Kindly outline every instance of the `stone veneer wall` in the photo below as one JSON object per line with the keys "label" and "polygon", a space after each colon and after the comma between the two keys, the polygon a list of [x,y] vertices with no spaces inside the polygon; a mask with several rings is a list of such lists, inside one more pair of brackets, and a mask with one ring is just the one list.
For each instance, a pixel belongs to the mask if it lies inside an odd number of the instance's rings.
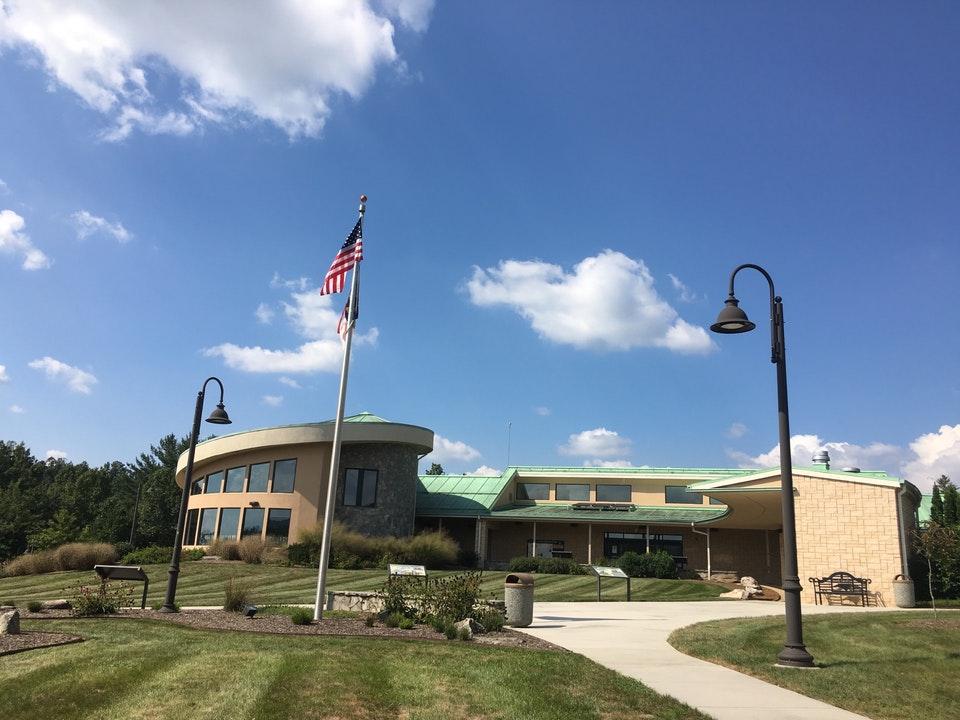
{"label": "stone veneer wall", "polygon": [[871,579],[870,590],[877,604],[893,606],[893,579],[901,570],[897,501],[898,488],[798,476],[794,476],[799,574],[803,601],[813,603],[814,596],[809,577],[823,577],[839,570],[848,571],[857,576]]}
{"label": "stone veneer wall", "polygon": [[[371,535],[408,536],[414,532],[415,508],[418,471],[418,457],[416,449],[411,445],[383,443],[350,443],[342,446],[335,512],[335,519],[364,534]],[[343,501],[345,470],[352,468],[379,470],[376,503],[374,507],[344,506]]]}

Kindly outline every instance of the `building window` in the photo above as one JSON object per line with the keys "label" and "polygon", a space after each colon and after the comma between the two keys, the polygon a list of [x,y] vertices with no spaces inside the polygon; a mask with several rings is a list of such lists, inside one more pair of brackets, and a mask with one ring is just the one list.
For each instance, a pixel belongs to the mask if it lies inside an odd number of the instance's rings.
{"label": "building window", "polygon": [[207,476],[204,491],[206,493],[218,493],[222,491],[222,487],[224,476],[224,471],[219,471],[219,472],[211,474]]}
{"label": "building window", "polygon": [[267,539],[278,544],[286,544],[288,540],[291,513],[290,509],[279,509],[275,508],[269,510],[268,514],[267,529]]}
{"label": "building window", "polygon": [[221,540],[236,540],[240,517],[240,508],[222,508],[221,510],[217,537]]}
{"label": "building window", "polygon": [[660,550],[665,551],[675,558],[683,557],[683,536],[678,534],[670,534],[650,533],[650,552],[656,552]]}
{"label": "building window", "polygon": [[518,483],[517,490],[517,500],[549,500],[549,483]]}
{"label": "building window", "polygon": [[213,540],[216,526],[217,508],[206,508],[201,511],[200,516],[199,531],[196,543],[198,545],[209,545]]}
{"label": "building window", "polygon": [[188,511],[187,520],[187,524],[184,537],[183,544],[188,546],[196,544],[196,538],[199,512],[196,508]]}
{"label": "building window", "polygon": [[269,463],[251,464],[250,469],[247,492],[267,492],[269,473]]}
{"label": "building window", "polygon": [[243,487],[246,471],[246,467],[236,467],[228,470],[226,476],[226,482],[224,491],[228,493],[236,493],[243,492]]}
{"label": "building window", "polygon": [[555,551],[563,553],[564,549],[564,540],[537,540],[534,547],[534,541],[528,538],[526,555],[535,557],[552,558]]}
{"label": "building window", "polygon": [[193,481],[190,494],[195,495],[202,494],[204,485],[204,480],[205,479],[201,478]]}
{"label": "building window", "polygon": [[[646,533],[627,533],[605,532],[604,537],[604,556],[610,558],[620,558],[627,550],[642,554],[646,552],[648,544],[648,539]],[[683,536],[678,534],[649,533],[649,549],[651,553],[663,550],[676,558],[683,558]]]}
{"label": "building window", "polygon": [[665,495],[665,503],[670,504],[703,504],[703,494],[692,492],[688,492],[686,486],[666,486],[664,491]]}
{"label": "building window", "polygon": [[346,469],[345,475],[343,504],[349,506],[372,507],[376,502],[378,475],[378,470],[362,469]]}
{"label": "building window", "polygon": [[586,484],[562,484],[558,483],[556,486],[556,500],[573,501],[589,501],[590,497],[590,485]]}
{"label": "building window", "polygon": [[288,459],[286,460],[279,460],[274,463],[274,470],[273,477],[272,492],[277,493],[291,493],[294,489],[296,469],[296,459]]}
{"label": "building window", "polygon": [[597,485],[596,493],[598,502],[631,502],[631,486],[627,485]]}
{"label": "building window", "polygon": [[249,507],[244,509],[243,520],[241,531],[241,538],[253,536],[259,538],[262,533],[264,517],[264,508],[257,508]]}

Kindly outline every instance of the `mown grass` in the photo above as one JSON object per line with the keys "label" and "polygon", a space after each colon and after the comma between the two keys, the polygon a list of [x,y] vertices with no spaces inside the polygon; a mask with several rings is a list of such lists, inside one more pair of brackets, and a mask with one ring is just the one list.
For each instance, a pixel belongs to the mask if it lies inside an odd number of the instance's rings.
{"label": "mown grass", "polygon": [[[315,594],[317,570],[310,568],[196,561],[183,563],[178,584],[177,601],[182,606],[223,605],[225,581],[235,577],[245,578],[252,587],[251,601],[260,604],[313,603]],[[52,572],[43,575],[0,578],[0,602],[13,601],[23,607],[28,601],[68,597],[70,591],[80,583],[95,583],[97,578],[93,572]],[[706,600],[718,597],[726,588],[718,584],[692,580],[633,579],[632,584],[632,599],[636,601],[671,600]],[[587,576],[536,575],[535,599],[539,601],[596,601],[596,578]],[[385,570],[329,570],[328,590],[374,591],[382,587],[386,577]],[[150,580],[148,606],[162,601],[167,579],[167,565],[144,566]],[[486,597],[503,598],[504,572],[484,571],[483,592]],[[603,600],[626,600],[625,582],[607,579],[603,581]],[[438,572],[430,576],[445,575]]]}
{"label": "mown grass", "polygon": [[527,720],[608,720],[646,717],[664,720],[707,720],[703,714],[576,654],[489,647],[460,642],[422,642],[378,639],[272,636],[249,633],[198,631],[158,622],[102,619],[98,620],[24,622],[24,628],[76,633],[88,639],[82,643],[7,656],[0,663],[0,702],[5,720],[159,720],[189,718],[242,718],[246,720],[335,718],[346,720],[404,717],[413,720],[449,720],[453,718],[523,718]]}
{"label": "mown grass", "polygon": [[935,624],[932,612],[843,614],[804,618],[804,640],[820,668],[812,672],[774,667],[773,662],[783,643],[785,622],[780,618],[713,621],[679,629],[670,636],[670,641],[677,649],[700,658],[730,667],[876,720],[902,720],[907,717],[928,720],[956,720],[960,713],[960,613],[953,611],[940,612],[941,621]]}

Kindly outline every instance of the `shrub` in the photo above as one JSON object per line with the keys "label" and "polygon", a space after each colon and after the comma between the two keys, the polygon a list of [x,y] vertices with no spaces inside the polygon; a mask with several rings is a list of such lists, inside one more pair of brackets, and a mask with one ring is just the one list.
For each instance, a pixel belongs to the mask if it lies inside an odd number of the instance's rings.
{"label": "shrub", "polygon": [[319,560],[319,548],[317,551],[317,557],[313,558],[313,546],[307,543],[293,543],[287,547],[287,560],[290,565],[295,565],[310,566],[318,564]]}
{"label": "shrub", "polygon": [[238,552],[240,559],[249,564],[259,564],[263,562],[266,545],[259,537],[247,537],[240,541],[238,545]]}
{"label": "shrub", "polygon": [[416,581],[411,578],[399,577],[389,578],[381,590],[384,602],[382,614],[386,615],[397,614],[403,616],[412,616],[416,613],[409,600],[409,596],[417,592]]}
{"label": "shrub", "polygon": [[[129,552],[123,556],[121,562],[126,565],[144,565],[161,564],[169,562],[172,556],[173,548],[154,545],[142,548]],[[181,556],[182,558],[186,551]]]}
{"label": "shrub", "polygon": [[399,620],[398,627],[403,630],[409,630],[414,628],[416,626],[412,618],[404,617]]}
{"label": "shrub", "polygon": [[3,574],[7,576],[33,575],[57,571],[74,570],[91,570],[95,564],[111,564],[116,562],[117,554],[114,546],[107,543],[69,543],[53,549],[25,554],[11,560],[3,566]]}
{"label": "shrub", "polygon": [[295,608],[290,615],[291,620],[294,625],[310,625],[313,621],[313,612],[307,608]]}
{"label": "shrub", "polygon": [[181,556],[181,560],[186,561],[197,561],[202,559],[206,554],[204,549],[200,548],[194,548],[182,550]]}
{"label": "shrub", "polygon": [[396,628],[400,626],[401,622],[407,619],[403,614],[397,612],[393,612],[386,615],[384,619],[384,624],[390,628]]}
{"label": "shrub", "polygon": [[501,632],[505,624],[505,616],[499,609],[492,608],[482,609],[475,612],[473,617],[483,628],[483,632]]}
{"label": "shrub", "polygon": [[368,627],[374,627],[376,619],[376,615],[371,613],[372,614],[367,614],[364,618],[364,624]]}
{"label": "shrub", "polygon": [[421,564],[430,568],[446,568],[457,564],[458,550],[456,543],[443,533],[429,531],[401,539],[391,539],[392,544],[396,544],[396,550],[399,557],[399,562],[411,564]]}
{"label": "shrub", "polygon": [[246,605],[250,603],[251,589],[250,584],[246,581],[235,578],[230,578],[225,585],[225,600],[223,608],[224,610],[236,612],[242,611]]}
{"label": "shrub", "polygon": [[458,632],[456,628],[453,623],[449,623],[444,629],[444,633],[447,639],[452,640],[456,639],[458,636]]}
{"label": "shrub", "polygon": [[[154,611],[159,611],[164,605],[164,601],[158,601],[151,606]],[[174,612],[180,613],[181,608],[179,603],[174,602],[173,604]]]}
{"label": "shrub", "polygon": [[117,613],[121,607],[128,603],[133,593],[134,588],[121,583],[102,583],[94,587],[83,585],[78,586],[71,601],[71,611],[74,616],[91,616]]}
{"label": "shrub", "polygon": [[573,559],[565,558],[547,558],[522,556],[511,559],[508,567],[511,572],[530,572],[550,574],[562,574],[579,575],[586,574],[586,570]]}
{"label": "shrub", "polygon": [[510,560],[508,568],[510,572],[525,572],[529,573],[538,571],[539,567],[539,558],[524,556],[519,557],[515,557]]}
{"label": "shrub", "polygon": [[652,570],[651,555],[646,553],[642,554],[632,551],[627,551],[621,556],[617,562],[617,566],[625,572],[628,576],[638,578],[652,577]]}
{"label": "shrub", "polygon": [[224,540],[216,539],[208,548],[206,554],[212,556],[218,556],[221,560],[230,561],[240,560],[239,545],[236,541],[230,540]]}
{"label": "shrub", "polygon": [[29,612],[33,613],[37,613],[42,612],[43,608],[43,603],[37,600],[33,600],[28,602],[27,607]]}
{"label": "shrub", "polygon": [[676,562],[672,556],[667,552],[662,549],[650,555],[652,572],[653,577],[663,579],[678,579],[678,572]]}
{"label": "shrub", "polygon": [[475,550],[463,548],[460,548],[457,553],[456,565],[460,568],[473,569],[477,568],[479,564],[479,555]]}
{"label": "shrub", "polygon": [[446,618],[454,622],[471,617],[480,598],[481,586],[481,575],[477,572],[466,572],[434,579],[421,591],[421,614],[426,615],[433,615]]}
{"label": "shrub", "polygon": [[463,627],[456,630],[456,638],[462,641],[466,641],[471,640],[472,637],[470,629],[466,627]]}
{"label": "shrub", "polygon": [[[372,569],[392,563],[422,564],[433,569],[450,567],[457,563],[457,544],[446,535],[438,532],[426,532],[407,538],[369,537],[351,530],[341,523],[335,523],[331,530],[330,567],[340,569]],[[287,547],[287,561],[293,565],[316,565],[319,560],[322,537],[322,526],[318,525],[300,532],[297,542]]]}

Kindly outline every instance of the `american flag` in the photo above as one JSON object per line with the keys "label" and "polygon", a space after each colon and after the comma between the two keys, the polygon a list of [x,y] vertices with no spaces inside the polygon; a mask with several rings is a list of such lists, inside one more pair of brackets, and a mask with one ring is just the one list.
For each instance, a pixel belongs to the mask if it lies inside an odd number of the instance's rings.
{"label": "american flag", "polygon": [[362,261],[362,219],[358,219],[356,224],[346,239],[343,245],[335,257],[325,277],[320,293],[321,295],[341,292],[344,288],[346,273],[354,267],[356,263]]}

